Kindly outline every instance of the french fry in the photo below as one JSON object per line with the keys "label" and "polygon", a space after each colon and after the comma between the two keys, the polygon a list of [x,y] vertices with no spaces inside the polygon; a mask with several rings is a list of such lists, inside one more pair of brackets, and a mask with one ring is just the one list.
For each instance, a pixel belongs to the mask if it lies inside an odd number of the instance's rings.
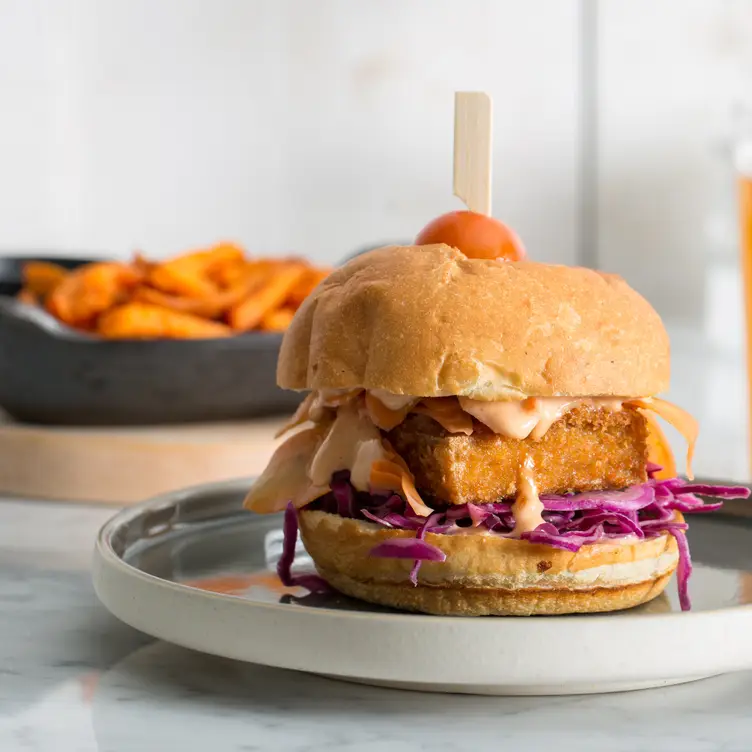
{"label": "french fry", "polygon": [[215,267],[232,262],[242,262],[244,259],[244,253],[243,249],[236,245],[231,243],[219,243],[211,248],[180,255],[168,260],[160,265],[178,264],[187,266],[191,266],[202,269],[206,272],[210,272]]}
{"label": "french fry", "polygon": [[288,327],[298,307],[330,270],[313,267],[298,257],[248,259],[241,248],[229,243],[221,243],[207,250],[196,251],[161,262],[150,261],[137,252],[129,263],[101,262],[86,264],[72,271],[46,262],[28,262],[23,271],[24,285],[16,298],[29,304],[43,305],[55,317],[71,326],[113,338],[171,338],[216,337],[256,329],[281,332]]}
{"label": "french fry", "polygon": [[287,299],[287,304],[297,308],[303,301],[318,285],[323,280],[331,273],[331,269],[321,269],[312,267],[307,269],[305,273],[298,282],[291,290]]}
{"label": "french fry", "polygon": [[37,295],[29,288],[23,288],[16,294],[16,300],[22,303],[29,305],[38,305],[40,301]]}
{"label": "french fry", "polygon": [[150,261],[143,255],[139,252],[135,252],[131,261],[131,265],[145,277],[148,276],[156,265],[156,263]]}
{"label": "french fry", "polygon": [[230,309],[228,319],[231,327],[238,331],[247,331],[257,327],[263,318],[282,304],[305,273],[307,267],[293,262],[292,264],[280,264],[264,286],[249,295],[241,302]]}
{"label": "french fry", "polygon": [[132,296],[133,300],[160,306],[164,308],[209,319],[216,319],[222,316],[229,308],[243,300],[256,286],[261,284],[261,279],[238,284],[233,288],[214,293],[210,296],[203,298],[192,298],[169,295],[156,289],[144,286],[136,289]]}
{"label": "french fry", "polygon": [[179,264],[175,262],[157,266],[149,274],[149,282],[156,288],[166,293],[198,298],[214,294],[218,291],[217,286],[205,277],[199,267]]}
{"label": "french fry", "polygon": [[130,265],[115,262],[92,263],[78,268],[68,273],[62,281],[57,284],[47,298],[46,305],[48,311],[65,323],[75,327],[84,327],[90,324],[95,317],[124,300],[128,293],[141,280],[142,275]]}
{"label": "french fry", "polygon": [[209,275],[213,269],[227,263],[243,260],[243,251],[239,247],[229,244],[221,244],[207,251],[201,251],[177,257],[154,267],[149,275],[150,284],[163,292],[191,297],[204,297],[218,292],[218,286]]}
{"label": "french fry", "polygon": [[224,324],[207,320],[197,316],[166,309],[160,306],[139,302],[130,302],[107,311],[98,319],[97,332],[108,339],[197,338],[207,338],[226,337],[232,334],[231,329]]}
{"label": "french fry", "polygon": [[221,289],[226,289],[235,285],[240,281],[246,279],[249,272],[249,268],[262,262],[250,261],[244,258],[239,259],[226,259],[219,263],[210,267],[207,273],[208,277]]}
{"label": "french fry", "polygon": [[279,261],[267,259],[261,259],[252,261],[245,261],[241,264],[221,266],[217,273],[211,277],[224,290],[245,288],[249,292],[256,288],[261,286],[280,263]]}
{"label": "french fry", "polygon": [[35,295],[42,298],[46,297],[67,275],[67,270],[63,267],[57,264],[47,262],[35,261],[24,264],[22,273],[23,287]]}
{"label": "french fry", "polygon": [[218,264],[227,263],[228,259],[245,260],[245,250],[239,245],[229,241],[223,241],[215,245],[210,249],[209,254],[212,259],[209,266],[213,268]]}
{"label": "french fry", "polygon": [[273,270],[274,264],[270,261],[244,262],[232,286],[202,298],[183,297],[166,294],[154,288],[143,286],[136,289],[133,294],[133,299],[158,305],[173,310],[212,319],[221,317],[229,308],[237,304],[247,296],[263,285]]}
{"label": "french fry", "polygon": [[295,314],[295,310],[288,307],[283,307],[269,312],[261,319],[260,326],[262,330],[273,332],[283,332],[288,328]]}
{"label": "french fry", "polygon": [[[131,301],[145,303],[178,312],[209,318],[215,318],[217,314],[214,307],[207,305],[208,299],[182,297],[165,293],[155,288],[146,286],[139,286],[132,292]],[[222,293],[214,293],[214,298]]]}

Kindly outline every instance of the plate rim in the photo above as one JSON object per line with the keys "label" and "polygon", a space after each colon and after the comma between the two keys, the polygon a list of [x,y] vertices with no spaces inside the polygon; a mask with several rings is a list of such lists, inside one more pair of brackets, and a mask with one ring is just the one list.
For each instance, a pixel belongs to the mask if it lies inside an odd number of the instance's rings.
{"label": "plate rim", "polygon": [[[177,489],[116,513],[100,528],[94,548],[92,579],[97,597],[115,617],[143,632],[183,647],[236,660],[395,687],[479,694],[543,695],[617,691],[658,686],[752,668],[752,642],[746,638],[752,629],[752,603],[699,612],[629,615],[629,611],[620,614],[470,618],[393,612],[353,611],[254,601],[235,595],[205,591],[144,572],[121,558],[109,543],[112,530],[143,513],[161,511],[201,495],[246,491],[252,479],[244,478]],[[437,660],[436,645],[448,645],[443,660]],[[576,641],[576,656],[560,647]],[[709,641],[713,649],[695,649]],[[531,650],[531,638],[541,641]]]}
{"label": "plate rim", "polygon": [[[161,494],[138,504],[122,509],[105,522],[98,531],[95,544],[95,553],[106,563],[147,582],[178,592],[191,591],[210,599],[240,601],[251,607],[286,612],[291,607],[287,604],[250,601],[238,595],[205,591],[187,584],[164,579],[144,571],[130,564],[117,554],[110,543],[112,530],[146,512],[168,508],[185,499],[214,492],[246,491],[255,478],[247,477],[194,485]],[[443,623],[452,622],[466,624],[471,620],[462,616],[447,616],[405,612],[375,612],[342,610],[326,607],[319,607],[309,610],[313,613],[333,614],[358,620],[375,618],[401,621],[418,619],[423,623]],[[711,615],[742,611],[752,613],[752,603],[704,611],[640,614],[640,621],[664,621],[687,617],[695,619],[704,615]],[[540,620],[555,623],[574,618],[586,618],[589,623],[604,623],[614,620],[614,613],[596,613],[583,615],[537,615],[522,617],[492,617],[499,619],[511,618],[515,619]],[[271,517],[248,512],[251,517]],[[282,513],[274,513],[280,517]]]}

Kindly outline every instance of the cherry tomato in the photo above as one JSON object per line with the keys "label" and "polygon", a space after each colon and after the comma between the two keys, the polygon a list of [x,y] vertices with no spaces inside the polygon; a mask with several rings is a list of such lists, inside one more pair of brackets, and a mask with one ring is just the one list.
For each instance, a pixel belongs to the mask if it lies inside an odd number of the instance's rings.
{"label": "cherry tomato", "polygon": [[496,219],[485,215],[468,211],[453,211],[440,216],[429,223],[418,235],[415,241],[417,245],[444,243],[456,248],[470,258],[483,259],[502,259],[512,261],[518,261],[525,258],[525,249],[516,233],[503,223]]}

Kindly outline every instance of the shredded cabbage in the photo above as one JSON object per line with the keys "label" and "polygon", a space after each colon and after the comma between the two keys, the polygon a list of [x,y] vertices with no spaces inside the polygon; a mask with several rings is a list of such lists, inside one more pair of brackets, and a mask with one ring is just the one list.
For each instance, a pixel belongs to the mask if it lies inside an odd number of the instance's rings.
{"label": "shredded cabbage", "polygon": [[442,550],[417,538],[395,538],[378,543],[370,552],[371,556],[390,558],[403,558],[424,561],[445,561],[446,556]]}
{"label": "shredded cabbage", "polygon": [[[661,468],[651,463],[648,467],[649,481],[620,491],[595,491],[565,495],[542,495],[544,523],[532,531],[522,533],[522,539],[574,552],[584,545],[620,540],[627,536],[643,539],[654,538],[668,533],[676,539],[679,555],[677,578],[680,603],[683,610],[689,610],[688,582],[692,566],[685,533],[688,525],[675,521],[675,513],[704,513],[719,509],[723,502],[707,503],[696,494],[723,499],[750,497],[748,488],[688,483],[678,478],[659,480],[654,477]],[[422,561],[443,561],[443,551],[423,541],[427,533],[449,535],[470,527],[483,527],[500,537],[511,537],[514,526],[511,504],[504,502],[457,505],[422,518],[397,494],[375,495],[357,491],[351,486],[347,471],[334,474],[331,483],[331,492],[308,505],[306,509],[316,509],[346,517],[366,520],[390,529],[415,531],[416,537],[382,542],[371,551],[371,555],[393,558],[409,558],[415,561],[409,577],[415,586]],[[285,516],[286,552],[290,559],[280,563],[280,577],[284,584],[291,584],[282,577],[282,571],[289,572],[297,534],[297,520],[289,506]],[[292,542],[287,546],[288,528]],[[303,585],[300,574],[295,583]]]}
{"label": "shredded cabbage", "polygon": [[283,525],[283,544],[282,553],[277,564],[277,573],[283,585],[290,587],[303,587],[314,593],[331,592],[331,588],[325,580],[316,574],[293,574],[291,570],[294,561],[298,532],[297,510],[290,501],[285,511]]}

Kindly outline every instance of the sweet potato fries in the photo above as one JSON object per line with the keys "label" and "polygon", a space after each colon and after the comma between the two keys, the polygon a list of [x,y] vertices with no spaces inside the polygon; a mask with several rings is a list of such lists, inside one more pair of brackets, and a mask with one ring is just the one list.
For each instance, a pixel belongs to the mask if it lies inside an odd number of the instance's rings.
{"label": "sweet potato fries", "polygon": [[189,253],[157,263],[137,254],[131,262],[100,262],[85,264],[71,271],[49,262],[28,262],[24,268],[22,288],[17,298],[27,304],[40,305],[66,325],[111,339],[208,338],[229,336],[248,331],[285,331],[302,300],[328,275],[330,269],[315,267],[301,259],[249,258],[239,246],[224,242],[209,249]]}

